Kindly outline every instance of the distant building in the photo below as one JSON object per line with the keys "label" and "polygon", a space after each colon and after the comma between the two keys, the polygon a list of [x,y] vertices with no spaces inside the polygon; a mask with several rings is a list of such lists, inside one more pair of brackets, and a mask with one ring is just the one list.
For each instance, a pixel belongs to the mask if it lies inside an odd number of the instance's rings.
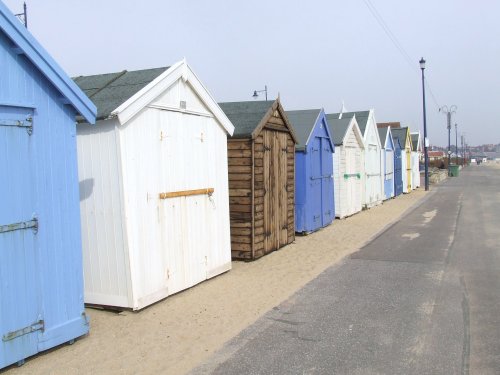
{"label": "distant building", "polygon": [[428,155],[429,161],[443,160],[445,158],[446,154],[444,151],[428,151]]}
{"label": "distant building", "polygon": [[401,123],[399,122],[385,122],[383,123],[377,123],[377,128],[384,128],[391,127],[392,129],[396,128],[400,128],[401,127]]}

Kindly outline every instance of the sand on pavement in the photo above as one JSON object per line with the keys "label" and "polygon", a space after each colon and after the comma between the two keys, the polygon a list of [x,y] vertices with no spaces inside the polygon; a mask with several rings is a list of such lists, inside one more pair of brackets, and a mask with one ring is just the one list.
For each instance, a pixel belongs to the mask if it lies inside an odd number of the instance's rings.
{"label": "sand on pavement", "polygon": [[120,313],[91,309],[86,309],[91,321],[91,333],[72,345],[65,345],[27,360],[25,366],[9,368],[4,374],[182,374],[192,369],[205,360],[225,343],[269,310],[282,302],[327,268],[358,249],[388,225],[395,221],[406,211],[421,201],[428,194],[421,188],[410,193],[385,202],[381,205],[342,220],[335,220],[332,225],[310,235],[296,238],[294,243],[254,262],[234,262],[231,271],[164,300],[139,312],[124,311]]}

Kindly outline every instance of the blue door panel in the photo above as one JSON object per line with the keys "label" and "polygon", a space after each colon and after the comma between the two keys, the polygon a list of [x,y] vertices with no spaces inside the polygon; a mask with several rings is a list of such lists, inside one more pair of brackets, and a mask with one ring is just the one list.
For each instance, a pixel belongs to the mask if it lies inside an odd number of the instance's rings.
{"label": "blue door panel", "polygon": [[0,106],[0,161],[9,161],[0,163],[0,174],[2,182],[0,188],[0,294],[1,298],[0,311],[0,368],[21,360],[37,352],[38,336],[43,326],[39,296],[39,278],[38,255],[36,251],[36,235],[35,204],[33,186],[34,171],[33,167],[35,155],[34,143],[35,131],[31,135],[32,110],[24,108]]}

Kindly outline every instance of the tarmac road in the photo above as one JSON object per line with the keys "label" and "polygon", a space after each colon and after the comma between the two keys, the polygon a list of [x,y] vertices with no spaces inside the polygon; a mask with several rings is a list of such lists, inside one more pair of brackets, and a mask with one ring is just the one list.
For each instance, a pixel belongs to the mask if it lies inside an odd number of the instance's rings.
{"label": "tarmac road", "polygon": [[288,300],[268,313],[229,342],[208,361],[191,373],[196,374],[491,374],[500,374],[500,170],[482,165],[466,168],[458,178],[452,178],[437,187],[431,186],[432,192],[425,201],[359,251],[323,273]]}

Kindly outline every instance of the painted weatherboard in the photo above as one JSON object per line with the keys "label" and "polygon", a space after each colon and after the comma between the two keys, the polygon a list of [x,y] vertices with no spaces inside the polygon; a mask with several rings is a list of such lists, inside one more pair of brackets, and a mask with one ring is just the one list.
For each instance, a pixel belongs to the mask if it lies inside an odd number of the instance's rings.
{"label": "painted weatherboard", "polygon": [[232,256],[236,259],[253,260],[281,248],[294,241],[295,237],[294,211],[295,205],[295,151],[296,135],[287,117],[279,99],[272,101],[256,101],[221,103],[219,104],[235,127],[234,135],[228,141],[229,184]]}
{"label": "painted weatherboard", "polygon": [[296,133],[298,142],[295,152],[295,231],[301,233],[309,233],[331,224],[335,217],[333,171],[332,155],[334,147],[323,108],[312,110],[305,110],[287,111],[286,114]]}
{"label": "painted weatherboard", "polygon": [[[400,140],[396,135],[392,134],[393,143],[394,147],[394,196],[397,196],[403,193],[403,186],[402,155],[402,149],[401,145]],[[392,129],[390,133],[393,133]]]}
{"label": "painted weatherboard", "polygon": [[78,125],[77,134],[85,284],[85,303],[138,310],[173,294],[230,269],[231,265],[227,157],[227,135],[233,133],[233,126],[184,60],[170,67],[73,78],[76,83],[85,91],[98,107],[98,121],[95,127]]}
{"label": "painted weatherboard", "polygon": [[89,324],[84,310],[82,264],[75,132],[76,115],[83,115],[88,122],[95,122],[95,107],[8,9],[0,1],[0,175],[2,180],[0,189],[0,368],[23,362],[25,358],[89,333]]}
{"label": "painted weatherboard", "polygon": [[339,118],[348,118],[355,117],[358,125],[363,135],[364,147],[364,160],[365,164],[364,168],[365,172],[363,176],[363,206],[368,208],[382,203],[383,197],[384,176],[382,164],[382,147],[380,138],[378,132],[373,108],[367,111],[345,112],[334,114]]}
{"label": "painted weatherboard", "polygon": [[382,163],[384,167],[384,199],[386,200],[391,198],[395,196],[394,187],[394,145],[390,126],[385,128],[379,128],[378,130],[381,142],[382,142],[382,152]]}
{"label": "painted weatherboard", "polygon": [[412,146],[411,158],[412,178],[412,189],[415,189],[421,186],[420,179],[420,161],[422,153],[422,148],[420,132],[414,132],[410,133],[411,140]]}
{"label": "painted weatherboard", "polygon": [[403,189],[403,193],[407,193],[411,192],[413,174],[411,164],[411,154],[412,148],[409,130],[409,127],[393,128],[392,130],[393,136],[398,138],[402,149],[401,156],[402,162],[402,171]]}
{"label": "painted weatherboard", "polygon": [[331,115],[326,115],[329,128],[334,143],[335,151],[333,155],[335,215],[339,218],[350,216],[362,210],[363,179],[364,169],[364,146],[363,137],[356,121],[355,117],[339,119],[336,114]]}

